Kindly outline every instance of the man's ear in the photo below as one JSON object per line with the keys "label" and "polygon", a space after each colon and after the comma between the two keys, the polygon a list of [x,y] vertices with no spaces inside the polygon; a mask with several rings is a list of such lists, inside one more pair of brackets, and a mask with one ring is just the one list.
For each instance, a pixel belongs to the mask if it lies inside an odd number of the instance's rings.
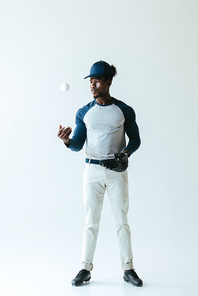
{"label": "man's ear", "polygon": [[112,82],[112,79],[110,79],[107,81],[107,85],[110,86],[111,86]]}

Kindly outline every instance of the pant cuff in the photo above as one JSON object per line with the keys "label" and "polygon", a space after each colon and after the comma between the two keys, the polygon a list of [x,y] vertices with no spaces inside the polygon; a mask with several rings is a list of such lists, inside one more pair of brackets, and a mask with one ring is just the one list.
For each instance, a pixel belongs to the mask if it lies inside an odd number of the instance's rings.
{"label": "pant cuff", "polygon": [[82,269],[87,269],[85,270],[91,271],[93,269],[93,265],[94,264],[90,263],[83,262],[82,265]]}
{"label": "pant cuff", "polygon": [[122,264],[122,268],[123,270],[127,270],[134,269],[133,263],[132,262],[128,262],[130,263]]}

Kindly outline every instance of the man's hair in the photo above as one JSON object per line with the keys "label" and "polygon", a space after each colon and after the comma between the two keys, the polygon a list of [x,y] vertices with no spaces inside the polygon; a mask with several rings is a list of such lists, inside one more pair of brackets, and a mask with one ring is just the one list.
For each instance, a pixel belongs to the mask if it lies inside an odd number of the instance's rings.
{"label": "man's hair", "polygon": [[103,76],[105,81],[109,80],[110,78],[112,80],[115,75],[116,77],[117,71],[114,65],[111,65],[111,66],[113,73],[114,74],[107,74]]}

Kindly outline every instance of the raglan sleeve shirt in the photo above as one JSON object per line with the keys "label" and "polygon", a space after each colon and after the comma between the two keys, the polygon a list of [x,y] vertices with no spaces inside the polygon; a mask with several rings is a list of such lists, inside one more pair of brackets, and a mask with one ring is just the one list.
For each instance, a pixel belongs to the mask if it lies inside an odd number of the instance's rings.
{"label": "raglan sleeve shirt", "polygon": [[[113,158],[115,153],[125,150],[129,150],[130,155],[138,149],[140,145],[140,141],[139,130],[136,121],[136,117],[133,108],[118,100],[113,97],[113,103],[106,105],[100,105],[94,100],[77,111],[76,118],[76,126],[72,137],[68,146],[67,147],[73,151],[80,151],[83,147],[86,140],[86,158],[99,159],[99,160]],[[129,139],[127,146],[126,147],[125,132]]]}

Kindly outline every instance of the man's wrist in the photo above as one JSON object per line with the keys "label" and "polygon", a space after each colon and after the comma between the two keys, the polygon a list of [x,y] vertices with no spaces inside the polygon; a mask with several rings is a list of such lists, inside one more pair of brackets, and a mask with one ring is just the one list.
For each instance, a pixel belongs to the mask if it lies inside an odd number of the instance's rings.
{"label": "man's wrist", "polygon": [[63,143],[68,147],[69,147],[70,141],[68,141],[66,142]]}
{"label": "man's wrist", "polygon": [[130,151],[128,150],[124,150],[123,153],[127,153],[128,157],[130,156]]}

